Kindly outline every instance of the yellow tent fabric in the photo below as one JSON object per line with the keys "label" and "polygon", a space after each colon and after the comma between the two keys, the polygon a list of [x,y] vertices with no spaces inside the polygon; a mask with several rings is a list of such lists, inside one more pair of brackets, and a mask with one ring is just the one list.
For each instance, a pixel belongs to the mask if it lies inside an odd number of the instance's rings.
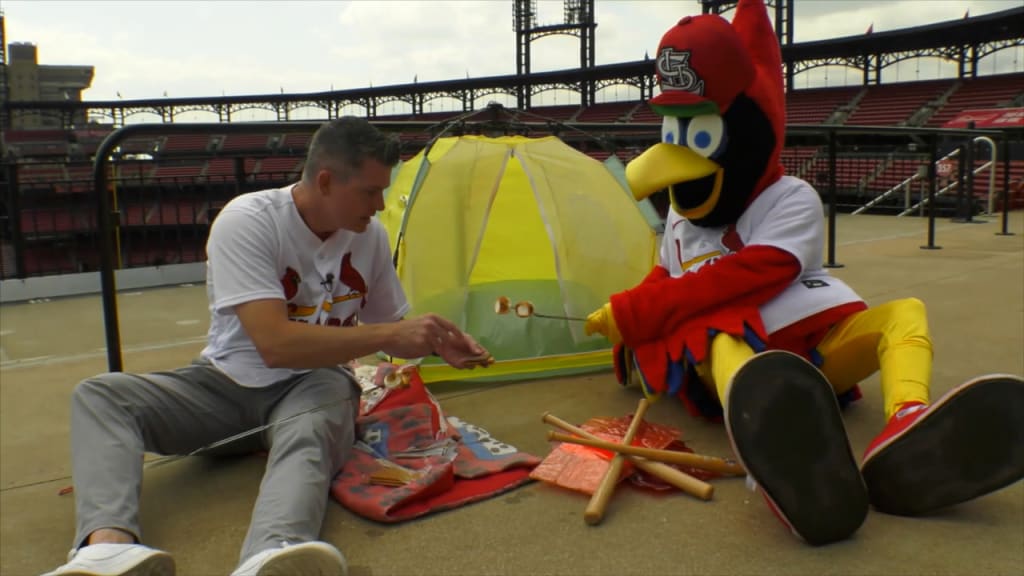
{"label": "yellow tent fabric", "polygon": [[583,317],[608,301],[609,295],[637,284],[656,262],[656,236],[628,190],[604,165],[555,138],[461,136],[442,138],[401,166],[386,194],[386,209],[379,215],[397,252],[397,270],[414,315],[434,312],[450,319],[490,349],[497,363],[484,370],[458,371],[433,358],[424,361],[420,370],[426,382],[457,379],[500,380],[541,377],[607,369],[611,364],[610,346],[605,338],[584,335],[582,322],[496,314],[495,303],[503,295],[513,304],[526,300],[540,314]]}

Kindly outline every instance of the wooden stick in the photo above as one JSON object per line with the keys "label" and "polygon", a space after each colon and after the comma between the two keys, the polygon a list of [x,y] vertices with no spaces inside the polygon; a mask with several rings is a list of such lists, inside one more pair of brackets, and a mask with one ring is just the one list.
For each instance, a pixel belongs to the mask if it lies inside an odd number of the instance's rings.
{"label": "wooden stick", "polygon": [[[625,455],[632,463],[642,470],[664,481],[688,494],[704,500],[711,500],[714,490],[713,486],[679,470],[660,462],[655,462],[631,455]],[[602,439],[549,413],[545,413],[541,416],[543,422],[587,439],[596,440]]]}
{"label": "wooden stick", "polygon": [[604,449],[621,454],[638,456],[646,458],[652,461],[677,464],[714,472],[739,476],[745,476],[746,472],[742,465],[734,461],[716,457],[670,450],[664,450],[631,445],[619,444],[602,440],[594,440],[552,431],[549,431],[548,440],[564,442]]}
{"label": "wooden stick", "polygon": [[[616,453],[612,460],[596,491],[592,494],[591,498],[584,512],[584,520],[591,525],[599,524],[603,519],[605,510],[618,482],[625,459],[622,454]],[[646,398],[642,398],[639,403],[621,443],[627,445],[631,443],[640,427],[649,404]]]}

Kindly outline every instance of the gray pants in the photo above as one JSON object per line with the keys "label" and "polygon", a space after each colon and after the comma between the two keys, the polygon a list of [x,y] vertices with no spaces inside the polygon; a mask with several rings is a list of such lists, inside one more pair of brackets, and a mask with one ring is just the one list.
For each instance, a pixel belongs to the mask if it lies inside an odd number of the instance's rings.
{"label": "gray pants", "polygon": [[360,393],[350,375],[342,369],[319,369],[259,389],[240,386],[204,360],[197,360],[190,366],[168,372],[145,374],[107,373],[82,381],[73,392],[71,411],[72,462],[77,523],[74,547],[82,545],[90,533],[100,528],[117,528],[133,534],[141,541],[138,513],[145,451],[168,455],[187,453],[224,438],[313,409],[317,409],[224,447],[234,452],[266,450],[270,453],[239,562],[262,550],[279,546],[282,541],[303,542],[317,539],[323,523],[331,481],[347,459],[353,445]]}

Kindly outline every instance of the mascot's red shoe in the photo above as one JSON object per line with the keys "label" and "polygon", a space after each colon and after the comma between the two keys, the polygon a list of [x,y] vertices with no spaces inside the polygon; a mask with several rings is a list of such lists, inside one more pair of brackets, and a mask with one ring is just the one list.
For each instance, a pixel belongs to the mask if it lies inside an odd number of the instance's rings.
{"label": "mascot's red shoe", "polygon": [[829,383],[818,369],[797,355],[782,351],[767,351],[751,358],[735,374],[728,390],[725,406],[725,422],[734,451],[775,513],[795,535],[812,545],[826,544],[847,538],[861,526],[868,512],[868,494],[848,442],[835,393]]}
{"label": "mascot's red shoe", "polygon": [[861,469],[872,504],[879,511],[900,515],[922,515],[990,493],[1024,478],[1024,382],[1020,377],[1006,375],[990,375],[977,378],[961,385],[930,406],[919,404],[904,407],[892,417],[883,432],[873,440],[866,451]]}

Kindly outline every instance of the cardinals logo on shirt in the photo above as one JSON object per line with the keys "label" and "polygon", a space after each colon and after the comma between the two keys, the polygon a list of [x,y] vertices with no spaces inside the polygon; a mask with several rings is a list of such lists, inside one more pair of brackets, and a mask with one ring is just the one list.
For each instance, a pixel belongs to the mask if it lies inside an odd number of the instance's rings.
{"label": "cardinals logo on shirt", "polygon": [[[352,253],[350,252],[344,255],[339,271],[338,279],[341,283],[349,288],[349,293],[334,299],[335,303],[361,298],[360,308],[365,307],[368,287],[361,273],[356,269],[352,263]],[[358,311],[352,313],[341,322],[336,318],[332,318],[328,325],[355,326],[358,322]]]}
{"label": "cardinals logo on shirt", "polygon": [[730,251],[728,252],[737,252],[745,246],[736,229],[735,223],[728,224],[728,226],[721,240],[722,245]]}
{"label": "cardinals logo on shirt", "polygon": [[[736,228],[735,223],[727,226],[717,244],[713,240],[703,239],[697,239],[693,240],[689,250],[685,253],[680,238],[674,238],[676,259],[681,270],[685,272],[695,272],[701,267],[713,262],[722,256],[736,252],[742,249],[745,245]],[[689,258],[684,257],[688,252]],[[677,221],[677,225],[682,223]]]}
{"label": "cardinals logo on shirt", "polygon": [[288,266],[280,280],[285,294],[285,299],[289,301],[297,294],[301,279],[300,275],[293,269]]}
{"label": "cardinals logo on shirt", "polygon": [[346,300],[361,297],[362,299],[360,308],[366,306],[366,296],[368,289],[367,285],[363,277],[360,273],[352,264],[352,253],[348,251],[343,258],[339,273],[339,281],[350,288],[350,292],[344,299]]}

